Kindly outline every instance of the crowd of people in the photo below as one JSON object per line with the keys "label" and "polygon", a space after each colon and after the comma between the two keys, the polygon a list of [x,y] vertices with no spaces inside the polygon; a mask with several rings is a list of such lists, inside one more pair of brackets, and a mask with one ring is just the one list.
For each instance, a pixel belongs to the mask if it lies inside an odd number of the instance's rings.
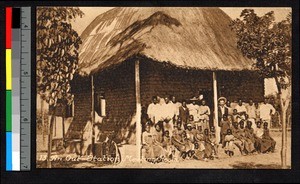
{"label": "crowd of people", "polygon": [[153,163],[160,162],[164,160],[170,161],[175,160],[193,159],[200,160],[206,160],[218,158],[218,152],[220,146],[229,157],[233,156],[237,150],[242,155],[261,153],[274,152],[276,143],[274,139],[270,136],[270,129],[271,115],[275,113],[274,107],[268,103],[267,97],[262,104],[255,103],[250,99],[246,105],[240,98],[236,104],[232,103],[222,96],[218,100],[218,126],[220,129],[220,140],[218,143],[216,137],[216,127],[212,125],[211,120],[212,115],[210,109],[202,95],[197,98],[189,99],[189,105],[185,99],[180,103],[177,101],[175,96],[167,96],[163,99],[156,96],[152,97],[152,102],[147,109],[147,120],[143,127],[142,141],[143,145],[142,154],[145,159]]}

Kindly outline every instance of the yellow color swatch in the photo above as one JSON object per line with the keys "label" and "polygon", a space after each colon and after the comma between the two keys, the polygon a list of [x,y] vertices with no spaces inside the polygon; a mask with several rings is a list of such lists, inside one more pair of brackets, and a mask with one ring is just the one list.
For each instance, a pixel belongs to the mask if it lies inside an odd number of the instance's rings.
{"label": "yellow color swatch", "polygon": [[12,90],[12,54],[11,49],[6,49],[6,90]]}

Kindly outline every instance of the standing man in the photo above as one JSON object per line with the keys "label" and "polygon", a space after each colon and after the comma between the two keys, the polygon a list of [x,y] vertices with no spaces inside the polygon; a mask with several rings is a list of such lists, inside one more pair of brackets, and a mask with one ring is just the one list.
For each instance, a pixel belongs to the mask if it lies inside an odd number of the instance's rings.
{"label": "standing man", "polygon": [[181,105],[181,103],[177,101],[176,97],[173,95],[171,97],[171,101],[174,106],[177,106],[178,109]]}
{"label": "standing man", "polygon": [[268,129],[270,129],[271,123],[271,115],[274,115],[276,111],[274,107],[270,104],[268,102],[268,98],[265,98],[264,101],[264,103],[259,106],[259,111],[260,117],[263,123],[267,122],[268,124]]}
{"label": "standing man", "polygon": [[168,130],[170,134],[171,137],[172,135],[174,124],[173,119],[174,119],[178,111],[178,110],[175,109],[173,104],[174,103],[170,102],[169,96],[167,96],[163,99],[165,100],[165,104],[163,104],[162,108],[163,120],[163,132]]}
{"label": "standing man", "polygon": [[187,106],[189,110],[189,114],[192,115],[193,115],[195,123],[196,122],[200,121],[199,120],[199,105],[197,103],[198,99],[196,97],[192,97],[194,98],[190,99],[191,103],[188,105]]}
{"label": "standing man", "polygon": [[158,103],[157,96],[153,96],[152,98],[152,102],[153,103],[149,104],[147,111],[148,116],[151,121],[151,122],[155,124],[156,122],[157,120],[158,122],[157,116],[155,119],[155,115],[158,107]]}
{"label": "standing man", "polygon": [[233,114],[233,109],[231,103],[231,101],[227,100],[226,105],[226,106],[228,109],[228,114],[231,115]]}
{"label": "standing man", "polygon": [[252,99],[249,99],[249,103],[247,107],[246,106],[248,117],[248,121],[251,121],[254,129],[256,129],[256,122],[255,124],[256,120],[255,122],[256,118],[256,108],[254,104]]}
{"label": "standing man", "polygon": [[243,102],[240,98],[238,101],[238,105],[234,108],[237,109],[238,114],[242,117],[246,114],[247,110],[245,106],[244,104],[243,106]]}
{"label": "standing man", "polygon": [[175,115],[175,118],[173,119],[174,123],[176,121],[179,114],[179,108],[181,105],[181,103],[179,102],[177,102],[176,98],[173,94],[171,97],[171,103],[173,106],[174,111]]}
{"label": "standing man", "polygon": [[177,118],[180,118],[181,122],[182,125],[177,125],[178,127],[182,128],[182,126],[185,128],[186,128],[188,122],[189,116],[189,110],[186,104],[186,101],[184,100],[183,99],[182,104],[179,108],[179,117]]}
{"label": "standing man", "polygon": [[209,124],[210,108],[206,105],[206,101],[204,99],[203,101],[202,99],[201,104],[199,107],[199,118],[201,123],[202,121],[202,125],[201,125],[203,130],[208,129],[210,128]]}
{"label": "standing man", "polygon": [[[221,121],[223,121],[223,117],[228,117],[228,109],[225,105],[227,101],[228,100],[224,97],[220,97],[218,100],[218,105],[219,103],[218,110],[218,126],[221,127],[222,127]],[[222,134],[220,131],[220,142],[218,143],[222,144]]]}
{"label": "standing man", "polygon": [[225,105],[225,104],[227,100],[225,97],[220,97],[218,100],[219,105],[218,108],[218,125],[220,128],[220,122],[222,119],[225,114],[228,118],[228,109]]}

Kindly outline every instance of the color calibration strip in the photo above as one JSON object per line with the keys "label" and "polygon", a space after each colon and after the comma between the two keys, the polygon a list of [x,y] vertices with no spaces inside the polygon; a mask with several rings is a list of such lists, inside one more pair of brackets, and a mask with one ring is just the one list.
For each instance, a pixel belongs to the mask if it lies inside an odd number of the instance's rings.
{"label": "color calibration strip", "polygon": [[[30,102],[30,98],[26,98],[27,101],[26,104],[22,103],[22,95],[27,97],[29,95],[30,91],[27,90],[31,88],[30,84],[30,67],[27,66],[30,65],[30,61],[31,37],[30,37],[30,24],[31,24],[30,9],[25,7],[23,8],[6,7],[6,171],[21,171],[30,169],[30,110],[27,109],[30,108],[30,104],[27,103]],[[25,15],[28,17],[24,17],[24,8],[26,11]],[[25,119],[25,128],[22,119]],[[22,65],[25,65],[25,70],[23,70]],[[22,20],[26,23],[26,29]],[[26,117],[22,118],[24,113]],[[25,79],[23,80],[23,76]],[[25,64],[21,63],[24,62]]]}
{"label": "color calibration strip", "polygon": [[11,171],[13,170],[13,166],[12,159],[13,161],[12,154],[13,156],[12,149],[12,50],[11,45],[12,39],[12,8],[7,6],[6,11],[6,169],[7,171]]}

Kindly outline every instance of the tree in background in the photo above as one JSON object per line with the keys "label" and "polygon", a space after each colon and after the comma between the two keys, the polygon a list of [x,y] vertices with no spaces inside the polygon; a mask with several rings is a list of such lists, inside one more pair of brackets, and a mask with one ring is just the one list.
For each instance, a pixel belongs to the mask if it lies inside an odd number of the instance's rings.
{"label": "tree in background", "polygon": [[[36,66],[37,70],[36,74],[37,88],[37,93],[52,107],[54,112],[59,103],[64,105],[72,103],[73,99],[73,96],[70,91],[71,88],[70,83],[76,70],[78,67],[78,52],[79,46],[82,42],[77,32],[71,26],[70,22],[79,16],[82,17],[83,13],[79,8],[67,7],[41,7],[37,9],[37,23],[36,28],[37,32],[36,37],[36,47],[37,61]],[[51,154],[53,126],[55,118],[55,114],[53,113],[50,120],[48,135],[48,144],[47,167],[50,168],[51,166],[50,158]]]}
{"label": "tree in background", "polygon": [[267,78],[274,78],[277,86],[280,102],[282,129],[282,138],[281,161],[283,168],[287,168],[286,151],[287,153],[287,110],[291,100],[291,81],[292,43],[292,25],[291,12],[286,19],[280,22],[275,22],[274,13],[273,11],[267,13],[261,17],[256,14],[253,9],[246,9],[241,12],[240,19],[233,20],[230,25],[232,29],[236,34],[238,39],[237,43],[237,47],[242,51],[243,55],[255,61],[254,67],[258,70],[262,77]]}

